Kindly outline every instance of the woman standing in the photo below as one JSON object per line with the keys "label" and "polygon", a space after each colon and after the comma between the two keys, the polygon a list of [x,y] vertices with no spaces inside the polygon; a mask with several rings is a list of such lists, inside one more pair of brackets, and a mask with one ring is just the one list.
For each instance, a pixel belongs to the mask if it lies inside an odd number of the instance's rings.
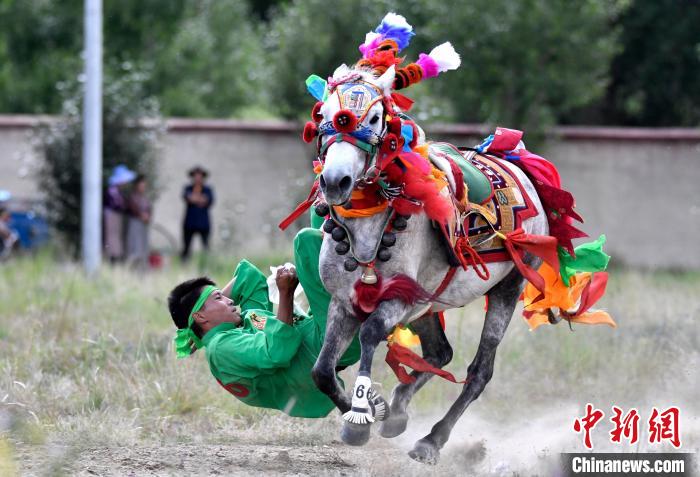
{"label": "woman standing", "polygon": [[186,208],[183,229],[183,237],[184,247],[181,255],[184,262],[189,258],[191,242],[194,235],[198,233],[201,237],[204,250],[208,249],[208,242],[210,231],[210,226],[209,209],[215,200],[212,188],[204,184],[209,172],[198,166],[193,168],[189,171],[189,175],[192,179],[192,183],[184,188],[183,195],[186,204]]}
{"label": "woman standing", "polygon": [[151,220],[152,206],[147,194],[147,182],[145,176],[139,174],[134,181],[133,188],[128,201],[128,211],[129,217],[128,221],[127,244],[128,259],[130,263],[140,268],[144,268],[148,264],[149,248],[149,224]]}
{"label": "woman standing", "polygon": [[119,165],[114,168],[113,172],[108,181],[108,187],[105,192],[104,201],[104,238],[105,252],[108,258],[111,263],[116,263],[120,261],[124,258],[124,236],[123,232],[124,228],[124,218],[127,208],[127,203],[122,190],[125,185],[132,181],[136,177],[135,173],[123,165]]}

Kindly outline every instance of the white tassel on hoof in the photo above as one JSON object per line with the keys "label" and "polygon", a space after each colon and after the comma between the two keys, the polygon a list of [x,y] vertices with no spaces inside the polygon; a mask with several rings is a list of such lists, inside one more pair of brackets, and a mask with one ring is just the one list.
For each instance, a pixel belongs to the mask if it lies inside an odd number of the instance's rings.
{"label": "white tassel on hoof", "polygon": [[353,394],[351,406],[351,410],[342,415],[344,420],[356,424],[370,424],[374,422],[375,418],[372,414],[368,399],[368,393],[370,393],[372,383],[370,378],[366,376],[358,376],[353,389]]}

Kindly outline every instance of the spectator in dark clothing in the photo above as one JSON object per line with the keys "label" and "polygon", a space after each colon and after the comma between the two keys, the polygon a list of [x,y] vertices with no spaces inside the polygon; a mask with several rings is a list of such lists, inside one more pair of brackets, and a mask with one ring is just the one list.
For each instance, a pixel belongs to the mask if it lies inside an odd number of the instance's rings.
{"label": "spectator in dark clothing", "polygon": [[188,260],[190,253],[190,248],[192,240],[195,234],[200,234],[204,249],[208,249],[208,241],[211,228],[209,214],[209,209],[212,205],[214,201],[214,196],[212,188],[204,184],[209,172],[198,166],[189,171],[189,175],[192,179],[192,183],[184,188],[183,195],[186,205],[186,209],[183,227],[183,237],[184,247],[181,255],[183,260]]}

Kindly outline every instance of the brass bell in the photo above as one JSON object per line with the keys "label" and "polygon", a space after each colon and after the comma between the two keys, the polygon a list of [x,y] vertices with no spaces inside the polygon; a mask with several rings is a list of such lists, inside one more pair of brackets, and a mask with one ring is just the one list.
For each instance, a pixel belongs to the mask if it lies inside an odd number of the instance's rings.
{"label": "brass bell", "polygon": [[373,267],[364,267],[363,272],[361,276],[361,282],[365,284],[370,284],[368,285],[376,284],[378,280],[375,271]]}

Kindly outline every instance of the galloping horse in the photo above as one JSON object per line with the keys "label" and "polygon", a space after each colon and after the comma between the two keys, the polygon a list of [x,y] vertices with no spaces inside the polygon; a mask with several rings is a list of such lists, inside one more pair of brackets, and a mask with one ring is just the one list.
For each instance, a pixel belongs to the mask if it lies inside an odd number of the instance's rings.
{"label": "galloping horse", "polygon": [[[334,211],[350,204],[353,193],[377,181],[378,144],[387,142],[388,128],[387,121],[395,75],[393,66],[377,79],[371,72],[341,66],[330,81],[338,88],[361,87],[376,98],[358,119],[355,129],[363,134],[342,134],[330,126],[347,105],[342,103],[340,94],[331,94],[317,112],[320,138],[320,158],[324,165],[318,180],[323,197],[329,206],[332,222],[325,235],[320,258],[321,277],[326,288],[332,295],[325,342],[313,371],[313,378],[320,389],[330,397],[346,417],[341,435],[346,444],[360,445],[367,442],[373,417],[368,413],[367,392],[371,387],[371,364],[376,348],[398,324],[410,322],[420,338],[425,360],[439,369],[452,358],[452,350],[434,312],[463,306],[484,295],[488,296],[488,307],[476,356],[468,369],[468,379],[459,397],[442,419],[434,425],[430,433],[418,441],[409,455],[418,461],[435,463],[456,422],[471,402],[478,398],[492,376],[496,351],[510,322],[517,301],[525,285],[525,280],[512,261],[488,263],[488,279],[478,276],[474,268],[458,268],[448,285],[435,296],[450,268],[441,240],[430,218],[423,212],[407,217],[397,216],[392,206],[366,217],[343,217]],[[357,283],[379,286],[382,279],[385,287],[397,275],[418,285],[426,292],[422,300],[407,299],[399,293],[384,296],[362,322],[358,320]],[[413,395],[432,377],[432,373],[413,371],[415,380],[408,384],[400,384],[393,391],[387,419],[381,423],[380,435],[390,438],[401,434],[407,427],[406,408]],[[526,234],[549,235],[548,222],[534,186],[520,168],[502,160],[501,165],[521,186],[524,193],[531,198],[536,214],[522,222],[520,226]],[[336,363],[358,330],[362,349],[358,376],[351,400],[335,378]],[[392,220],[401,222],[389,261],[376,260],[385,232]],[[352,258],[342,255],[336,240],[347,238]],[[533,255],[524,254],[524,264],[536,268],[541,261]],[[423,142],[422,132],[416,127],[417,143]]]}

